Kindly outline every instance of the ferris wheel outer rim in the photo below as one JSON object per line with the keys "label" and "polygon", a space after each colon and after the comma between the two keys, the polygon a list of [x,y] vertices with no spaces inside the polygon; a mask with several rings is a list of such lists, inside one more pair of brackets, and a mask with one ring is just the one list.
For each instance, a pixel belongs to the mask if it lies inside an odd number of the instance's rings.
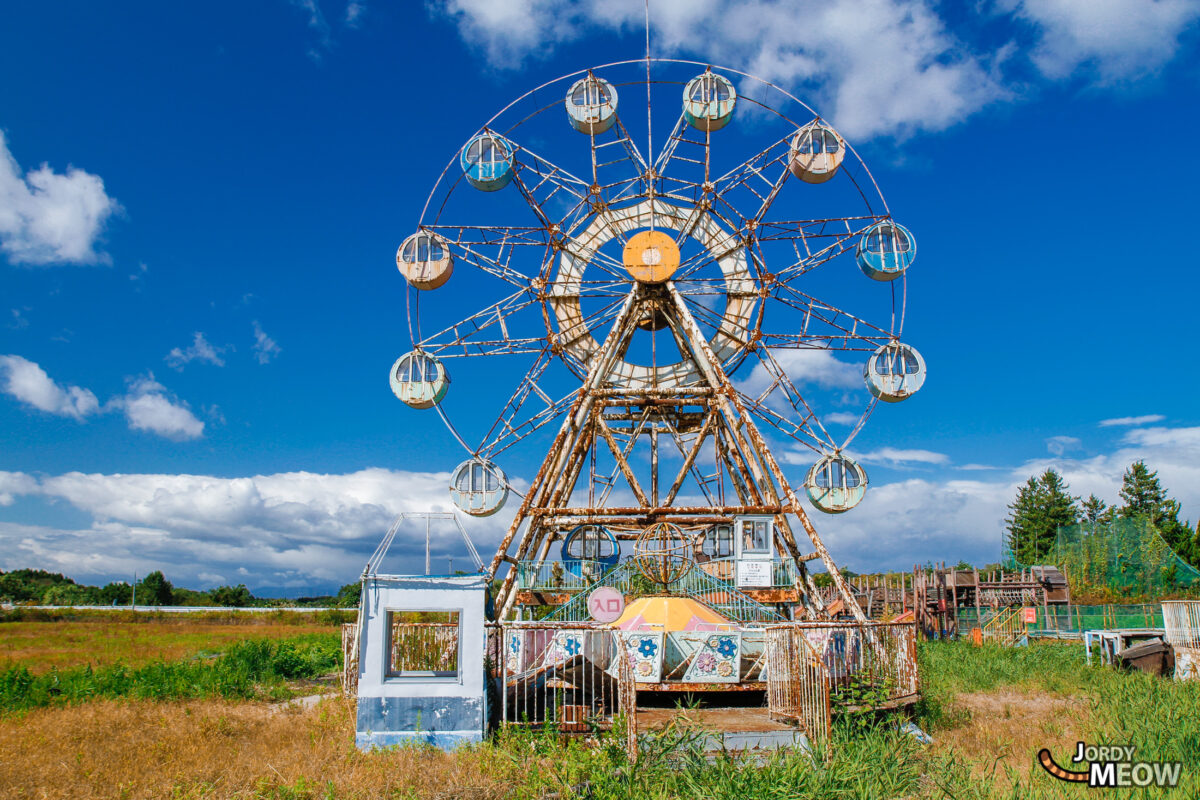
{"label": "ferris wheel outer rim", "polygon": [[[744,70],[687,59],[661,58],[636,58],[606,63],[562,74],[527,91],[506,104],[469,137],[468,141],[486,131],[496,132],[507,141],[511,141],[506,134],[493,131],[491,126],[507,112],[528,98],[559,83],[589,75],[600,70],[646,63],[648,77],[640,81],[649,84],[649,71],[652,64],[697,66],[707,70],[716,70],[754,81],[780,94],[808,112],[812,117],[805,122],[799,122],[764,102],[739,93],[738,98],[753,102],[774,113],[797,129],[825,119],[808,104],[779,85]],[[834,128],[846,151],[866,176],[882,208],[881,219],[893,219],[887,200],[869,167],[853,145]],[[893,291],[892,314],[890,329],[892,339],[897,339],[902,335],[907,299],[907,268],[900,277],[901,293],[899,319],[896,318],[895,282],[891,282]],[[441,172],[426,198],[417,227],[418,232],[427,226],[426,217],[434,197],[461,154],[461,146],[455,152]],[[421,292],[406,281],[406,313],[410,337],[415,348],[420,329],[419,314],[419,300],[413,302],[408,295]],[[439,402],[435,406],[444,423],[467,453],[474,457],[488,448],[486,441],[478,448],[471,448],[457,431]],[[837,452],[859,433],[879,400],[872,396],[867,407],[842,446],[834,446]],[[513,127],[518,127],[562,101],[558,99],[516,123]],[[869,210],[871,203],[856,180],[850,177]],[[448,198],[463,177],[459,174],[446,192]],[[739,366],[748,355],[748,349],[744,347],[736,359]],[[761,324],[764,303],[758,303],[758,324]],[[826,452],[809,444],[810,448],[819,454]],[[413,316],[417,318],[417,331],[413,330]],[[646,157],[654,161],[654,154],[648,153]],[[757,265],[757,259],[752,256],[749,260]],[[637,84],[638,80],[630,80],[629,84]],[[567,364],[568,369],[573,372],[571,365]]]}

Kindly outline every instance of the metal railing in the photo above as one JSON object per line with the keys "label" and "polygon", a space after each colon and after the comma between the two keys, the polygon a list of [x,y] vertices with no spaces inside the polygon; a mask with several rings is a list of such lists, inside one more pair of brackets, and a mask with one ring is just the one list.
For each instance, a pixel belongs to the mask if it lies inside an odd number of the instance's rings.
{"label": "metal railing", "polygon": [[989,641],[1004,647],[1010,647],[1016,645],[1027,633],[1025,624],[1023,620],[1024,607],[1017,606],[1002,609],[982,626],[982,637],[985,642]]}
{"label": "metal railing", "polygon": [[518,563],[516,584],[518,589],[553,592],[576,592],[590,587],[603,577],[606,567],[603,562],[579,560],[567,563],[559,561],[540,561],[526,560]]}
{"label": "metal railing", "polygon": [[[712,560],[696,564],[697,568],[717,579],[732,584],[736,584],[737,576],[737,559],[732,557],[712,559]],[[771,568],[771,579],[769,584],[757,588],[790,588],[795,585],[796,577],[795,563],[790,559],[783,559],[777,558],[772,561]]]}
{"label": "metal railing", "polygon": [[[711,606],[730,620],[745,623],[782,622],[787,620],[774,610],[754,600],[739,590],[731,583],[719,579],[701,569],[692,568],[680,579],[664,587],[655,586],[642,575],[631,561],[625,561],[603,576],[594,586],[610,586],[625,594],[650,594],[661,593],[691,597]],[[588,620],[587,595],[580,593],[546,617],[546,621],[563,622],[582,622]]]}

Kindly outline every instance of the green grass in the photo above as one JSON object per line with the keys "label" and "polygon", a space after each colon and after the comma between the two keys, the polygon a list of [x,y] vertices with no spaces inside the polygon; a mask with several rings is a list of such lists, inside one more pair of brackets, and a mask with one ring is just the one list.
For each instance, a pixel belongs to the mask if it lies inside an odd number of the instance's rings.
{"label": "green grass", "polygon": [[94,669],[90,666],[33,674],[22,665],[0,672],[0,713],[26,710],[43,706],[83,702],[93,698],[184,699],[219,697],[231,699],[278,695],[287,680],[312,677],[339,669],[341,664],[340,642],[336,634],[310,634],[276,641],[256,640],[235,643],[222,653],[169,662],[156,662],[135,668],[119,664]]}
{"label": "green grass", "polygon": [[[829,742],[815,753],[777,753],[763,762],[725,755],[709,760],[699,750],[701,731],[677,725],[645,737],[636,765],[625,758],[620,731],[601,737],[597,746],[534,733],[501,732],[480,756],[509,758],[522,780],[511,796],[535,798],[553,791],[570,798],[584,782],[595,799],[692,797],[715,798],[962,798],[967,799],[1096,797],[1095,791],[1058,782],[1037,767],[1026,773],[1009,760],[974,763],[941,748],[923,746],[895,728],[895,719],[881,718],[873,725],[850,719],[836,721]],[[1089,709],[1084,728],[1088,743],[1134,745],[1142,758],[1183,763],[1181,784],[1170,796],[1181,798],[1200,797],[1200,683],[1183,683],[1148,675],[1085,665],[1082,647],[1046,644],[1025,648],[974,647],[961,643],[923,643],[920,654],[925,701],[917,708],[916,722],[937,737],[968,721],[951,710],[956,694],[1013,689],[1038,694],[1084,698]],[[1122,793],[1121,797],[1159,797],[1164,791],[1156,788]],[[1032,760],[1034,753],[1014,752],[1011,758]],[[1056,753],[1061,764],[1068,754]]]}

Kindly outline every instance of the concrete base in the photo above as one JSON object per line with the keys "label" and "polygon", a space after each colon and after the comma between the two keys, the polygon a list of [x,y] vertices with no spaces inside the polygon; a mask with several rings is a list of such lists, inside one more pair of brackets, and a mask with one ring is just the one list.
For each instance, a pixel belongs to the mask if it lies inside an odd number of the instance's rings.
{"label": "concrete base", "polygon": [[399,746],[428,745],[447,750],[452,750],[462,745],[481,742],[484,738],[479,730],[466,730],[462,731],[441,731],[437,732],[415,731],[391,732],[357,732],[355,742],[358,749],[368,751],[373,749]]}

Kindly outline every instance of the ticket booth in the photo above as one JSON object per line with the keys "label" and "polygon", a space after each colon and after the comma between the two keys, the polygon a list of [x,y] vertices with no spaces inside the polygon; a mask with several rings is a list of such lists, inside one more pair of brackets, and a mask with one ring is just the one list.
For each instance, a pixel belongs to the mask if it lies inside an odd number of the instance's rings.
{"label": "ticket booth", "polygon": [[734,517],[734,531],[736,562],[736,580],[738,588],[767,588],[773,585],[773,576],[775,529],[775,517],[768,515],[746,515]]}

